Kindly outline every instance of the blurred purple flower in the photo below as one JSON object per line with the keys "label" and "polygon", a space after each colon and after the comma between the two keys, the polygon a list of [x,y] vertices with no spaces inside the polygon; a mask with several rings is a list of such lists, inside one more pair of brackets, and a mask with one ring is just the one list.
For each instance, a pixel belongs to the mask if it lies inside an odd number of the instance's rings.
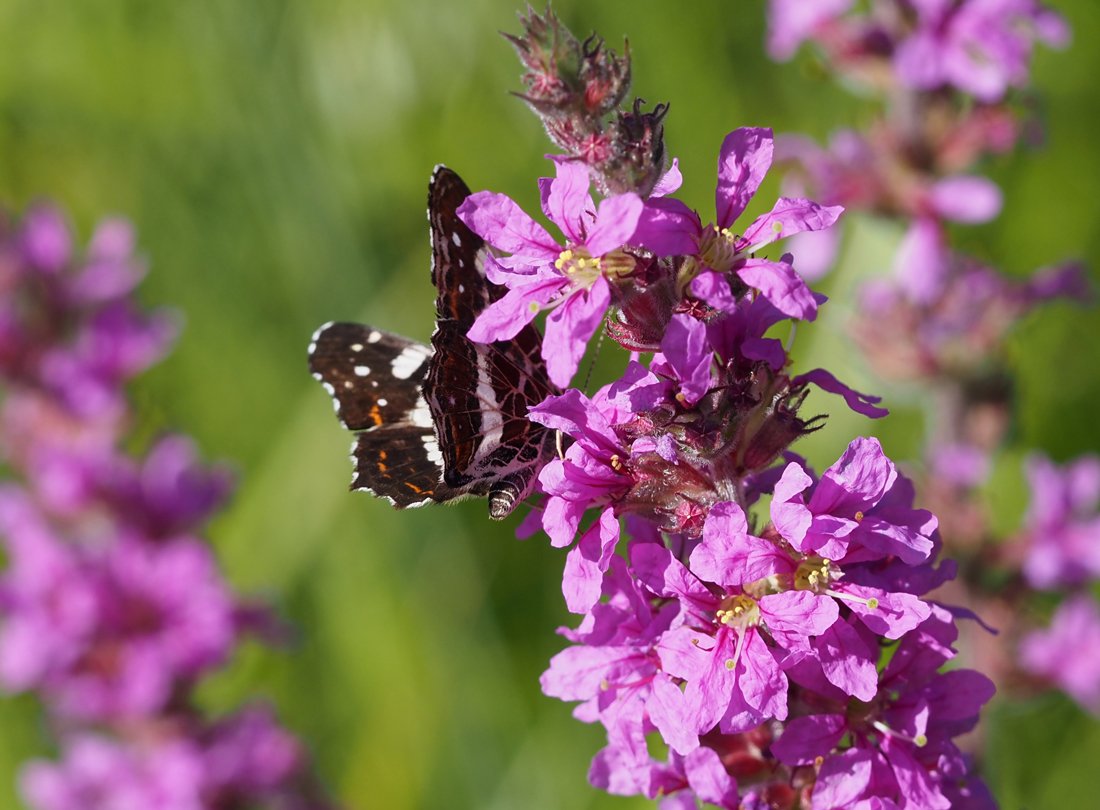
{"label": "blurred purple flower", "polygon": [[898,44],[894,65],[901,82],[916,89],[931,90],[950,85],[987,103],[999,101],[1010,87],[1027,83],[1031,51],[1035,41],[1060,48],[1068,43],[1069,30],[1061,17],[1035,0],[909,0],[916,12],[916,30]]}
{"label": "blurred purple flower", "polygon": [[202,796],[204,770],[200,752],[189,741],[174,741],[137,751],[108,738],[88,734],[75,737],[68,742],[62,761],[58,763],[35,761],[25,766],[20,777],[20,788],[25,800],[38,810],[130,810],[161,808],[165,810],[208,810],[209,806]]}
{"label": "blurred purple flower", "polygon": [[791,58],[803,42],[816,36],[821,28],[849,10],[854,0],[770,0],[768,12],[768,53],[773,59],[785,61]]}
{"label": "blurred purple flower", "polygon": [[267,608],[239,601],[222,581],[211,548],[197,537],[232,485],[226,468],[202,466],[189,439],[177,436],[156,441],[142,459],[121,452],[130,415],[125,383],[160,359],[175,337],[175,319],[142,310],[132,297],[146,267],[134,257],[133,229],[120,219],[101,222],[83,256],[77,253],[66,219],[55,207],[36,206],[13,227],[0,218],[0,445],[7,472],[21,482],[0,486],[0,533],[7,564],[0,577],[0,687],[13,693],[37,689],[52,724],[63,731],[61,762],[28,764],[22,776],[22,794],[37,810],[180,810],[267,805],[292,810],[328,807],[304,770],[305,758],[294,736],[277,726],[267,709],[249,709],[207,726],[190,699],[196,680],[227,660],[243,630],[271,632],[272,618]]}
{"label": "blurred purple flower", "polygon": [[1100,647],[1100,609],[1093,598],[1085,593],[1068,597],[1057,609],[1048,628],[1031,632],[1021,640],[1018,653],[1023,669],[1063,690],[1087,710],[1096,715],[1100,715],[1100,657],[1095,653]]}
{"label": "blurred purple flower", "polygon": [[1028,547],[1023,572],[1033,587],[1049,589],[1080,585],[1100,576],[1100,458],[1089,455],[1060,467],[1038,453],[1027,460],[1027,475],[1032,497],[1024,523],[1024,537]]}
{"label": "blurred purple flower", "polygon": [[[8,689],[42,689],[59,714],[85,721],[140,717],[163,709],[176,688],[224,661],[235,642],[234,603],[219,576],[209,548],[197,540],[183,538],[155,546],[136,537],[121,539],[104,548],[87,548],[48,540],[41,523],[24,515],[21,523],[6,522],[0,528],[8,541],[12,563],[4,578],[6,618],[0,641],[0,671],[5,672]],[[74,598],[87,611],[75,622],[70,618],[44,638],[32,635],[61,610],[61,617],[71,616]],[[43,569],[54,575],[42,577]]]}

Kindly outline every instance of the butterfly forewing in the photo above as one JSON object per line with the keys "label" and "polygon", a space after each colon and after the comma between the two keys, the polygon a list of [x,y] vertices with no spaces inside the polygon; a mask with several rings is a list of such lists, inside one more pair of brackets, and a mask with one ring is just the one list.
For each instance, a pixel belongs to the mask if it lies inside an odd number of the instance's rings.
{"label": "butterfly forewing", "polygon": [[455,333],[462,341],[476,318],[504,289],[487,281],[485,275],[486,248],[483,240],[466,226],[457,215],[457,209],[470,194],[470,190],[457,174],[444,166],[438,166],[433,174],[429,189],[428,209],[432,254],[432,281],[436,289],[437,325],[452,321],[461,329]]}
{"label": "butterfly forewing", "polygon": [[[332,397],[337,416],[348,430],[370,430],[402,421],[422,403],[421,387],[428,371],[431,348],[398,335],[356,323],[336,322],[326,324],[315,332],[310,346],[309,359],[310,371]],[[430,419],[425,418],[427,428],[431,427]]]}

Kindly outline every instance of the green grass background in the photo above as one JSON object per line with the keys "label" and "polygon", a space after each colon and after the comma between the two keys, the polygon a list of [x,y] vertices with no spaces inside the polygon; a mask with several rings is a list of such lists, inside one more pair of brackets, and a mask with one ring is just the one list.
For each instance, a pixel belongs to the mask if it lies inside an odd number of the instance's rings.
{"label": "green grass background", "polygon": [[[319,322],[357,319],[426,340],[433,317],[424,210],[426,183],[434,163],[446,162],[477,187],[506,191],[533,211],[548,146],[534,117],[507,92],[518,88],[518,63],[497,30],[518,31],[513,0],[443,3],[425,0],[188,0],[0,0],[0,199],[17,208],[43,195],[66,205],[84,238],[99,215],[121,212],[135,221],[152,270],[141,291],[144,302],[178,308],[188,325],[174,354],[135,386],[143,434],[177,428],[195,436],[207,457],[232,459],[241,470],[240,492],[210,532],[230,579],[241,590],[269,597],[298,629],[298,641],[285,652],[250,646],[202,691],[205,704],[218,711],[255,694],[274,699],[285,722],[309,742],[326,784],[351,808],[630,808],[650,803],[609,797],[588,788],[584,775],[602,734],[571,719],[569,706],[541,696],[536,678],[562,643],[552,629],[567,621],[558,587],[563,555],[539,539],[517,543],[509,525],[489,525],[482,502],[399,513],[370,497],[346,493],[348,438],[334,422],[326,396],[305,372],[305,344]],[[687,201],[710,211],[716,150],[726,132],[739,125],[818,134],[869,121],[868,107],[823,79],[807,59],[777,66],[764,57],[762,3],[701,1],[686,3],[568,1],[555,7],[580,36],[597,29],[617,48],[629,36],[637,95],[672,104],[666,130],[669,152],[681,157]],[[1041,148],[995,159],[981,168],[1002,183],[1008,202],[996,223],[959,232],[964,245],[1015,275],[1071,255],[1100,268],[1099,7],[1093,0],[1061,0],[1076,38],[1069,52],[1039,51],[1035,61],[1036,108],[1048,135]],[[1021,380],[1015,446],[998,469],[997,518],[1011,527],[1027,498],[1015,465],[1022,447],[1042,447],[1060,460],[1100,446],[1099,318],[1087,309],[1057,304],[1023,324],[1011,347]],[[1100,730],[1064,699],[1003,706],[988,717],[988,775],[1005,808],[1087,808],[1100,792]],[[825,364],[864,389],[880,390],[841,335],[852,280],[883,268],[897,233],[877,223],[861,223],[841,272],[824,284],[833,313],[801,331],[800,367]],[[893,417],[873,426],[818,395],[806,407],[835,412],[829,426],[801,448],[817,465],[828,464],[855,433],[876,431],[893,455],[912,456],[922,442],[919,398],[889,391]],[[19,761],[51,751],[34,703],[26,697],[0,702],[0,807],[19,807],[12,784]],[[753,211],[775,198],[773,180]]]}

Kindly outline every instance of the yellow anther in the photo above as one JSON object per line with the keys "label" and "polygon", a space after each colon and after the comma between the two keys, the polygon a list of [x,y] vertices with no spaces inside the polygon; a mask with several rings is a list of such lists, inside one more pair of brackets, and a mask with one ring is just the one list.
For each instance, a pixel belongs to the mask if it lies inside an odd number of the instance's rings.
{"label": "yellow anther", "polygon": [[865,516],[862,511],[857,511],[854,516],[854,520],[858,523],[863,521]]}
{"label": "yellow anther", "polygon": [[735,669],[736,665],[736,660],[732,659],[727,659],[724,663],[726,669],[731,671]]}

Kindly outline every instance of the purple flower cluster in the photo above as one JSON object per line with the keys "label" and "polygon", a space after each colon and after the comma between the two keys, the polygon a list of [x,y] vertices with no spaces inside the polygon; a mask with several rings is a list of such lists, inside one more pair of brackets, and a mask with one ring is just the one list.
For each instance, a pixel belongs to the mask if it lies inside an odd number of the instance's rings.
{"label": "purple flower cluster", "polygon": [[[972,728],[994,688],[986,677],[965,669],[942,675],[937,669],[952,657],[956,633],[950,613],[921,597],[953,575],[952,565],[933,566],[937,544],[935,517],[912,506],[913,490],[873,439],[856,439],[838,461],[816,480],[799,460],[782,465],[771,488],[771,522],[756,532],[736,500],[721,500],[706,507],[700,526],[674,534],[639,516],[629,496],[605,507],[569,555],[564,588],[572,610],[585,613],[579,628],[561,630],[574,645],[555,656],[541,682],[547,695],[579,703],[575,716],[605,726],[609,743],[594,759],[589,779],[611,793],[667,796],[668,807],[693,807],[691,796],[721,807],[863,807],[875,799],[920,808],[947,808],[959,799],[959,785],[945,774],[966,774],[969,766],[951,738]],[[616,513],[626,512],[633,532],[624,558],[611,554],[619,535]],[[667,761],[653,758],[650,734],[656,731],[667,750]],[[630,457],[622,458],[624,472],[634,467]],[[553,493],[544,514],[550,522]]]}
{"label": "purple flower cluster", "polygon": [[[697,800],[725,808],[987,808],[994,804],[953,739],[971,729],[995,688],[985,676],[964,669],[942,674],[957,634],[952,613],[925,596],[955,575],[954,564],[940,561],[937,519],[914,505],[914,488],[873,438],[858,439],[819,477],[789,447],[796,439],[821,427],[825,417],[800,415],[811,386],[841,396],[852,410],[875,419],[886,414],[876,398],[852,390],[824,368],[793,374],[781,327],[814,320],[825,299],[809,290],[789,254],[765,255],[777,239],[826,233],[844,209],[794,195],[781,197],[768,212],[737,226],[774,160],[772,131],[746,127],[729,133],[719,150],[714,218],[702,216],[673,196],[682,183],[679,164],[657,173],[643,166],[663,166],[663,147],[595,160],[575,144],[555,161],[555,177],[540,180],[542,211],[564,234],[560,242],[504,195],[476,192],[458,209],[459,217],[492,247],[485,273],[508,291],[482,313],[468,334],[476,342],[504,341],[547,310],[543,352],[552,380],[565,390],[530,409],[531,420],[561,435],[561,451],[539,474],[542,508],[532,513],[555,547],[567,548],[562,594],[580,624],[560,631],[570,642],[541,677],[546,694],[577,703],[576,718],[604,726],[608,743],[593,759],[589,781],[611,793],[659,798],[664,808],[695,808]],[[528,69],[527,87],[555,88],[552,107],[533,106],[550,132],[601,131],[552,60],[533,60],[557,22],[532,15],[524,38],[512,38]],[[620,378],[589,395],[570,386],[589,341],[601,328],[631,355]],[[607,164],[641,165],[636,175],[660,179],[626,188],[606,181]],[[598,205],[589,195],[592,182],[607,195]]]}
{"label": "purple flower cluster", "polygon": [[1032,496],[1022,534],[1017,540],[1025,555],[1022,567],[1025,580],[1034,588],[1069,592],[1054,614],[1048,627],[1028,632],[1020,642],[1018,653],[1021,668],[1039,681],[1060,688],[1093,714],[1100,715],[1100,660],[1092,653],[1100,641],[1100,609],[1089,587],[1100,578],[1100,457],[1088,455],[1061,466],[1036,453],[1027,462],[1027,477]]}
{"label": "purple flower cluster", "polygon": [[1034,587],[1042,589],[1075,588],[1100,579],[1100,458],[1094,455],[1084,456],[1062,467],[1056,465],[1046,458],[1036,454],[1028,460],[1027,475],[1031,499],[1024,526],[1022,542],[1028,550],[1023,569],[1028,582]]}
{"label": "purple flower cluster", "polygon": [[999,102],[1010,88],[1025,84],[1029,75],[1029,64],[1035,42],[1061,48],[1069,42],[1069,30],[1062,18],[1036,0],[872,0],[867,9],[848,0],[770,0],[768,46],[772,58],[788,60],[806,40],[816,42],[829,61],[848,74],[872,83],[895,81],[910,89],[925,91],[954,88],[983,102]]}
{"label": "purple flower cluster", "polygon": [[161,438],[139,460],[120,450],[130,416],[124,384],[165,355],[176,331],[166,313],[141,311],[132,294],[145,269],[133,253],[134,237],[127,223],[109,220],[97,228],[83,256],[73,248],[71,230],[58,210],[43,205],[0,227],[0,451],[13,479],[0,485],[0,533],[8,566],[0,575],[0,688],[9,693],[33,691],[41,697],[60,740],[60,762],[33,762],[23,770],[22,792],[29,805],[44,810],[90,810],[121,807],[222,808],[316,808],[329,806],[312,782],[304,749],[261,705],[215,720],[203,717],[190,698],[197,681],[227,662],[244,632],[273,627],[265,612],[240,600],[223,580],[211,549],[202,538],[203,525],[227,497],[233,483],[227,469],[202,465],[190,441],[177,435]]}
{"label": "purple flower cluster", "polygon": [[[877,0],[867,4],[773,0],[770,6],[769,52],[776,58],[789,59],[804,41],[813,41],[829,69],[879,96],[882,112],[865,132],[840,130],[825,147],[801,137],[786,138],[777,146],[780,159],[790,168],[785,187],[854,210],[899,220],[905,231],[891,269],[892,279],[871,281],[861,290],[851,332],[874,368],[885,379],[916,381],[929,391],[929,437],[917,482],[924,502],[944,518],[940,527],[946,545],[960,560],[965,589],[951,596],[982,615],[997,617],[1005,639],[1024,640],[1020,648],[969,638],[966,643],[987,658],[983,667],[999,682],[1021,685],[1039,680],[1058,685],[1094,712],[1100,672],[1083,645],[1066,643],[1072,632],[1095,635],[1096,609],[1083,591],[1100,577],[1095,509],[1100,492],[1096,460],[1087,457],[1060,470],[1036,455],[1027,467],[1031,504],[1023,529],[1011,538],[999,537],[981,488],[1011,430],[1016,383],[1006,348],[1008,336],[1023,316],[1051,299],[1089,300],[1083,267],[1070,263],[1039,271],[1028,281],[1012,280],[981,261],[957,253],[950,245],[950,223],[981,224],[996,218],[1002,206],[1001,192],[990,180],[973,173],[983,155],[1010,150],[1033,125],[1024,125],[1009,100],[1010,90],[1027,86],[1034,45],[1064,46],[1070,38],[1065,20],[1036,0]],[[803,235],[793,246],[811,272],[824,273],[837,257],[837,233]],[[1070,591],[1048,631],[1034,631],[1026,622],[1046,600],[1038,590]]]}
{"label": "purple flower cluster", "polygon": [[664,175],[647,201],[631,191],[612,196],[595,206],[589,193],[590,175],[586,166],[566,159],[556,159],[556,177],[539,180],[543,213],[563,231],[565,244],[560,244],[508,197],[486,191],[472,194],[458,210],[463,221],[503,255],[487,259],[487,276],[509,292],[482,313],[468,336],[479,343],[510,339],[542,310],[550,310],[542,350],[552,382],[563,388],[571,382],[588,343],[613,305],[621,315],[613,335],[622,345],[639,350],[657,348],[662,334],[683,300],[684,291],[700,276],[709,289],[721,283],[707,278],[715,275],[734,286],[727,299],[753,289],[782,317],[814,320],[818,303],[785,256],[777,260],[758,258],[755,253],[782,237],[830,227],[843,208],[822,206],[802,198],[780,198],[770,212],[755,219],[741,234],[731,228],[752,199],[773,161],[773,135],[767,128],[742,128],[728,134],[719,152],[715,223],[704,226],[698,213],[670,195],[681,185],[678,166]]}
{"label": "purple flower cluster", "polygon": [[[945,223],[981,224],[997,216],[1002,204],[1000,190],[988,179],[969,173],[982,155],[1010,150],[1024,131],[1006,97],[1010,88],[1027,85],[1031,52],[1036,41],[1057,47],[1067,44],[1070,32],[1062,18],[1035,0],[878,0],[858,7],[849,0],[814,2],[807,0],[772,0],[769,12],[769,50],[774,58],[788,59],[805,40],[816,42],[828,67],[849,82],[866,85],[884,99],[885,116],[863,132],[839,130],[824,148],[803,137],[788,137],[779,143],[779,157],[795,170],[786,181],[829,202],[910,221],[908,232],[898,258],[898,268],[914,294],[941,281],[938,272],[944,261]],[[824,273],[835,260],[838,235],[833,234],[793,244],[810,275]]]}
{"label": "purple flower cluster", "polygon": [[920,263],[902,249],[898,280],[873,280],[861,287],[852,334],[877,372],[885,379],[931,381],[941,378],[977,377],[986,372],[991,362],[1004,355],[1006,339],[1021,318],[1043,303],[1059,298],[1079,300],[1089,295],[1082,267],[1075,262],[1038,270],[1029,281],[1014,280],[965,256],[951,253],[944,246],[933,255],[924,254]]}

